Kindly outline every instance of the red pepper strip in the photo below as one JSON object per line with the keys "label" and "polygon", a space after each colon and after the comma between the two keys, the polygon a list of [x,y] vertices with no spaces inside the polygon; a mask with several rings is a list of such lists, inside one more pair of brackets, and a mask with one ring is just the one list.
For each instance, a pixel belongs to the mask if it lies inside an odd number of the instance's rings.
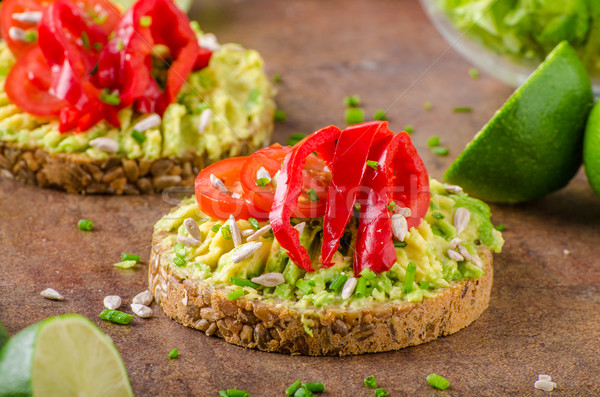
{"label": "red pepper strip", "polygon": [[369,152],[369,160],[378,162],[377,170],[370,167],[366,169],[362,184],[364,188],[359,194],[359,200],[361,207],[354,257],[354,272],[357,276],[366,267],[377,273],[389,270],[397,260],[395,248],[392,239],[392,232],[390,216],[387,206],[389,200],[387,195],[388,189],[388,174],[384,166],[384,161],[387,148],[394,136],[392,132],[387,129],[387,123],[385,123],[372,146]]}
{"label": "red pepper strip", "polygon": [[311,153],[316,151],[321,159],[330,163],[335,151],[335,141],[339,138],[341,133],[340,129],[334,126],[329,126],[310,135],[297,144],[285,157],[274,198],[274,202],[269,217],[270,223],[276,239],[282,247],[288,251],[288,255],[292,262],[307,271],[313,271],[311,261],[307,251],[299,242],[299,232],[291,226],[290,221],[292,215],[298,206],[298,199],[301,193],[303,184],[303,168],[307,158]]}
{"label": "red pepper strip", "polygon": [[337,144],[334,156],[332,170],[332,179],[326,212],[323,223],[323,241],[321,251],[321,260],[324,267],[332,266],[331,259],[338,248],[345,228],[352,214],[352,210],[362,181],[370,148],[374,138],[382,126],[382,122],[375,121],[348,127],[341,134]]}
{"label": "red pepper strip", "polygon": [[393,139],[390,143],[383,159],[385,166],[389,173],[388,178],[390,182],[388,196],[392,198],[400,207],[406,207],[411,209],[411,215],[407,220],[408,228],[414,227],[418,227],[429,207],[430,198],[429,179],[427,171],[423,162],[412,143],[409,134],[402,132],[395,135]]}

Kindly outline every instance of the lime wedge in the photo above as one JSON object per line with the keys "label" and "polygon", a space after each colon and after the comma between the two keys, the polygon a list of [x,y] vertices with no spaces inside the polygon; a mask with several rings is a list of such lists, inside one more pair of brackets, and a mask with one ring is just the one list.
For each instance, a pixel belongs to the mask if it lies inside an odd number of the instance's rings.
{"label": "lime wedge", "polygon": [[68,314],[49,318],[24,329],[11,338],[0,351],[0,396],[108,396],[133,396],[126,368],[113,342],[87,318],[74,314]]}
{"label": "lime wedge", "polygon": [[589,184],[597,195],[600,196],[600,101],[593,108],[588,120],[584,137],[583,154],[583,160],[586,174]]}
{"label": "lime wedge", "polygon": [[515,203],[532,200],[564,187],[576,173],[581,164],[581,154],[585,124],[593,102],[591,83],[585,68],[568,42],[561,42],[531,76],[508,100],[467,146],[445,173],[444,180],[462,186],[468,193],[491,202]]}

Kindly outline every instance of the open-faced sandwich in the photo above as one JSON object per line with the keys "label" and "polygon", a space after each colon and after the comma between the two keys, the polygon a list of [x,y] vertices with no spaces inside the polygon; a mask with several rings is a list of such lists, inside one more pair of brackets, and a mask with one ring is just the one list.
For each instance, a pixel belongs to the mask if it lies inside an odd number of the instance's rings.
{"label": "open-faced sandwich", "polygon": [[242,346],[271,351],[317,355],[342,355],[387,351],[425,342],[456,332],[474,321],[488,306],[493,276],[491,251],[500,252],[504,239],[491,223],[488,205],[463,193],[461,188],[431,180],[407,133],[391,133],[386,122],[368,122],[343,129],[331,126],[311,134],[293,147],[271,146],[246,157],[229,158],[203,169],[196,179],[196,196],[185,200],[155,225],[149,272],[150,290],[167,315],[181,323]]}
{"label": "open-faced sandwich", "polygon": [[0,12],[0,120],[0,168],[6,175],[41,186],[61,188],[69,192],[124,194],[148,193],[177,185],[192,185],[199,169],[222,158],[246,154],[269,143],[272,131],[275,106],[273,100],[274,91],[263,69],[263,62],[258,53],[233,44],[219,45],[213,35],[204,33],[170,0],[139,0],[123,14],[107,0],[3,0]]}

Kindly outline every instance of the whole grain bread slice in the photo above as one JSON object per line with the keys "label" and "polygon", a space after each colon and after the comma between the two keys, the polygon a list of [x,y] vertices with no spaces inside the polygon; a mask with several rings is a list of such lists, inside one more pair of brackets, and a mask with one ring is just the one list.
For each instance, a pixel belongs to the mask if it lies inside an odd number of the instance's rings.
{"label": "whole grain bread slice", "polygon": [[[351,355],[395,350],[431,341],[441,336],[453,334],[476,320],[488,306],[493,279],[492,254],[487,248],[482,246],[479,251],[485,273],[481,278],[454,282],[432,298],[424,298],[421,302],[379,303],[359,309],[335,307],[295,309],[278,300],[254,300],[242,298],[230,301],[227,297],[228,290],[214,287],[206,282],[189,278],[182,279],[172,272],[163,254],[169,249],[169,233],[155,231],[149,267],[149,289],[157,302],[168,316],[186,326],[198,329],[209,335],[218,336],[233,344],[265,351],[310,355]],[[312,337],[306,332],[304,326],[306,322],[311,323]]]}

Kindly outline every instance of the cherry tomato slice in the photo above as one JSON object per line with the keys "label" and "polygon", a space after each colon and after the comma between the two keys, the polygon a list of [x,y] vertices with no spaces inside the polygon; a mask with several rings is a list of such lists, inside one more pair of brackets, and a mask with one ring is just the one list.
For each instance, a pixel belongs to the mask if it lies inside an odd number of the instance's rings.
{"label": "cherry tomato slice", "polygon": [[[222,160],[203,169],[199,174],[195,182],[195,191],[198,204],[202,212],[216,219],[227,220],[231,214],[237,219],[246,219],[253,217],[260,220],[264,220],[268,219],[268,212],[256,208],[251,201],[247,199],[240,183],[240,172],[242,167],[248,159],[248,157],[235,157]],[[211,183],[211,174],[220,179],[228,190],[228,193],[223,193]]]}
{"label": "cherry tomato slice", "polygon": [[[273,203],[276,185],[272,182],[262,186],[257,185],[257,173],[261,167],[265,168],[272,177],[279,171],[286,155],[291,151],[291,147],[276,144],[260,150],[250,156],[242,168],[240,179],[245,193],[249,200],[258,208],[265,211],[270,211]],[[303,171],[303,184],[302,193],[298,201],[298,207],[293,215],[297,217],[306,218],[322,216],[325,212],[327,201],[328,188],[331,181],[331,175],[324,162],[313,154],[307,158]],[[309,193],[312,189],[317,194]]]}

